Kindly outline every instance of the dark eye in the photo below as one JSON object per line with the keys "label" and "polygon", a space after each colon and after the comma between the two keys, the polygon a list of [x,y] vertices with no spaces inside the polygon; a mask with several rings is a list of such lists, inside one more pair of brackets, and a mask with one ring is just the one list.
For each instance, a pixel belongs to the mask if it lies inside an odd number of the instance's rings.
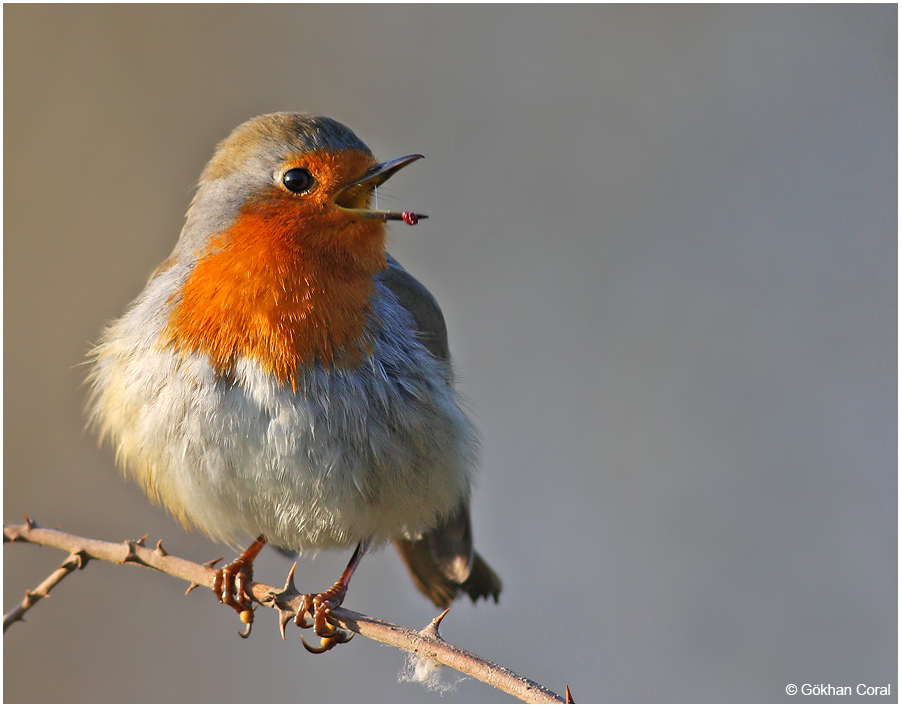
{"label": "dark eye", "polygon": [[289,191],[300,194],[308,191],[313,186],[313,178],[307,169],[301,168],[292,168],[284,173],[282,180],[283,184]]}

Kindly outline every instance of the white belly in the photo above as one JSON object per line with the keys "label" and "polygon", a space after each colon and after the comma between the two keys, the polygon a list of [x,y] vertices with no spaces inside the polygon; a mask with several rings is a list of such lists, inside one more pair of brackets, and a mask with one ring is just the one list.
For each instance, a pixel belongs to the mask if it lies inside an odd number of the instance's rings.
{"label": "white belly", "polygon": [[[124,467],[177,516],[213,537],[238,544],[260,533],[276,545],[295,550],[352,545],[365,538],[381,544],[396,535],[414,535],[426,529],[468,497],[471,472],[475,463],[474,431],[460,409],[446,366],[412,341],[410,319],[388,292],[374,299],[372,322],[382,322],[371,356],[354,369],[323,368],[319,363],[300,375],[297,390],[276,381],[251,360],[240,360],[228,378],[217,377],[204,356],[157,348],[147,330],[163,327],[165,311],[153,307],[153,297],[142,298],[109,329],[94,354],[93,413],[104,433],[111,436]],[[145,318],[140,338],[130,334],[129,318]]]}

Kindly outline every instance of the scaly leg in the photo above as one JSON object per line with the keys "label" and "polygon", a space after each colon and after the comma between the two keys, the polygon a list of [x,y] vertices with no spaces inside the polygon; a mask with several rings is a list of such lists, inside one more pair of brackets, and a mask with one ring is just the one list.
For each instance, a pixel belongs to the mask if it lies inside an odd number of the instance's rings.
{"label": "scaly leg", "polygon": [[253,562],[266,543],[265,537],[261,535],[243,552],[233,561],[222,568],[215,571],[214,584],[213,590],[220,602],[228,605],[238,612],[242,621],[246,623],[246,631],[238,634],[245,638],[249,636],[254,619],[253,602],[248,592],[253,576]]}
{"label": "scaly leg", "polygon": [[[324,653],[339,644],[346,643],[354,634],[328,623],[328,615],[330,610],[340,607],[346,595],[350,580],[366,550],[367,544],[361,541],[356,548],[352,557],[338,581],[329,589],[321,593],[304,595],[301,605],[295,617],[295,624],[302,628],[313,627],[315,632],[321,639],[321,647],[313,648],[302,639],[306,648],[313,653]],[[307,622],[304,616],[309,613],[313,621],[312,625]]]}

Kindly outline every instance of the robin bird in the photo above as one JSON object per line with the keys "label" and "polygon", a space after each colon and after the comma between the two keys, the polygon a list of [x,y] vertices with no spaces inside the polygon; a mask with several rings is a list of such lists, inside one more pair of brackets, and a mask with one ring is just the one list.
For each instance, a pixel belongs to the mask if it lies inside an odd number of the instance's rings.
{"label": "robin bird", "polygon": [[431,293],[386,253],[386,221],[415,222],[426,215],[375,209],[370,206],[375,189],[399,170],[423,156],[411,155],[380,163],[353,131],[330,118],[277,112],[248,120],[221,142],[203,172],[177,244],[121,318],[109,325],[90,355],[91,417],[102,437],[111,439],[122,466],[180,521],[231,545],[256,536],[256,540],[232,563],[217,572],[215,590],[222,601],[241,612],[249,633],[254,611],[246,587],[251,578],[253,560],[266,542],[289,552],[357,547],[340,580],[325,592],[307,595],[294,621],[304,628],[310,616],[324,651],[350,637],[328,623],[328,612],[342,603],[355,568],[366,551],[393,541],[420,592],[443,609],[463,592],[474,601],[500,595],[500,578],[473,549],[469,504],[476,453],[476,437],[455,390],[443,315]]}

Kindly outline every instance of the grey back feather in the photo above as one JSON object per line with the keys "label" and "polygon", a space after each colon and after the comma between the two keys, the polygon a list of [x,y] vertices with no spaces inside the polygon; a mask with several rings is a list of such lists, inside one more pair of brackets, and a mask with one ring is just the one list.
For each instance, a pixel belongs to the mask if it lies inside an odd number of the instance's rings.
{"label": "grey back feather", "polygon": [[[463,590],[474,602],[478,599],[492,597],[497,601],[502,582],[480,556],[474,553],[468,500],[464,502],[456,511],[418,539],[395,538],[394,543],[409,570],[417,588],[439,607],[447,607]],[[440,307],[428,289],[412,276],[391,256],[387,254],[388,268],[377,276],[396,296],[401,304],[411,315],[415,323],[419,342],[437,359],[450,362],[450,356],[446,326]]]}

